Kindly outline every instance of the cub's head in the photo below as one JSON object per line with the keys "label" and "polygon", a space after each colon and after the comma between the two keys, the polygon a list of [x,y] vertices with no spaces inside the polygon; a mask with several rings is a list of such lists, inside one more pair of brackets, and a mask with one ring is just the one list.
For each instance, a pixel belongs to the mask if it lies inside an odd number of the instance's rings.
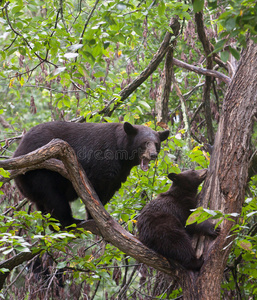
{"label": "cub's head", "polygon": [[124,130],[127,135],[129,142],[130,151],[132,151],[135,156],[134,158],[137,164],[140,164],[140,166],[143,171],[147,171],[149,167],[149,162],[156,159],[160,150],[161,142],[167,139],[169,135],[169,130],[161,131],[162,132],[157,132],[146,126],[140,125],[132,125],[126,121],[123,126]]}
{"label": "cub's head", "polygon": [[201,183],[205,180],[207,173],[207,169],[204,169],[200,170],[189,170],[179,173],[180,174],[170,173],[168,174],[168,178],[173,181],[173,186],[177,186],[185,190],[190,191],[197,191],[197,189]]}

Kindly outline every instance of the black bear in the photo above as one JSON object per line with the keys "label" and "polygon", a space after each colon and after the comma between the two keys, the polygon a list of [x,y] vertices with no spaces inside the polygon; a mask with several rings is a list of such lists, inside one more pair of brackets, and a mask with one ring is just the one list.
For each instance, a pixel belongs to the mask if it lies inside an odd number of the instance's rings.
{"label": "black bear", "polygon": [[168,178],[172,180],[173,184],[168,191],[160,194],[143,208],[138,218],[137,223],[139,239],[145,245],[168,259],[172,267],[175,260],[187,269],[195,270],[199,270],[203,263],[203,258],[197,258],[191,243],[191,237],[194,233],[211,236],[215,238],[218,234],[219,228],[215,230],[213,224],[207,220],[198,224],[195,223],[185,227],[186,221],[191,213],[190,210],[196,208],[197,200],[197,191],[199,186],[206,177],[207,170],[188,170],[178,174],[172,173],[168,174]]}
{"label": "black bear", "polygon": [[[45,145],[53,139],[59,138],[67,142],[74,149],[79,161],[86,173],[101,201],[105,205],[112,197],[117,190],[121,187],[121,183],[125,181],[130,172],[132,167],[140,164],[141,168],[145,171],[147,170],[149,161],[156,159],[159,151],[161,142],[167,139],[169,134],[168,130],[157,132],[143,125],[132,125],[126,121],[124,124],[116,123],[104,123],[100,124],[92,123],[51,122],[38,125],[33,128],[25,134],[13,156],[15,157],[26,154]],[[73,201],[78,197],[70,181],[66,179],[58,173],[45,169],[39,169],[30,171],[23,175],[19,175],[15,180],[16,184],[24,196],[36,203],[38,209],[44,213],[49,212],[54,217],[60,221],[63,226],[67,226],[80,221],[73,218],[69,202]]]}

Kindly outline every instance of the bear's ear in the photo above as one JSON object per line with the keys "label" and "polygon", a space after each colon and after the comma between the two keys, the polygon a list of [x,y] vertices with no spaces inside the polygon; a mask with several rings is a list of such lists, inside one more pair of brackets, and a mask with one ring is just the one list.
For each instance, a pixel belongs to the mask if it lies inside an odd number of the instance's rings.
{"label": "bear's ear", "polygon": [[168,176],[168,178],[174,182],[176,182],[178,175],[179,174],[173,173],[169,173]]}
{"label": "bear's ear", "polygon": [[164,130],[166,131],[162,131],[158,132],[161,142],[167,139],[169,135],[170,131],[168,130]]}
{"label": "bear's ear", "polygon": [[127,135],[136,135],[138,130],[131,124],[129,122],[125,122],[124,125],[124,131],[125,131]]}

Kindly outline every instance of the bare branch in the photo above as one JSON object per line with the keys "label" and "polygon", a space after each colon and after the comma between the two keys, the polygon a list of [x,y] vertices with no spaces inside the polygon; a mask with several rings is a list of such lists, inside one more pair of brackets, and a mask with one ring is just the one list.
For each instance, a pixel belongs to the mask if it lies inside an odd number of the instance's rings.
{"label": "bare branch", "polygon": [[190,131],[188,114],[188,110],[186,106],[186,102],[185,99],[180,90],[174,75],[173,73],[173,78],[172,78],[174,86],[175,86],[176,92],[179,98],[181,104],[181,108],[184,122],[185,126],[185,129],[187,133],[187,141],[189,149],[191,148],[190,143],[191,145]]}
{"label": "bare branch", "polygon": [[93,14],[96,8],[99,1],[100,0],[96,0],[96,1],[93,8],[92,9],[85,24],[82,32],[80,38],[80,43],[82,43],[82,39],[84,35],[86,29]]}
{"label": "bare branch", "polygon": [[[156,101],[157,121],[167,123],[168,121],[168,115],[169,111],[168,109],[170,90],[171,92],[171,88],[173,73],[173,50],[176,44],[176,39],[175,39],[170,43],[172,44],[169,48],[166,55],[165,64],[162,76],[160,82],[157,94]],[[171,26],[173,31],[173,35],[174,37],[178,36],[180,28],[180,24],[178,21],[178,17],[174,17],[172,21],[172,25]]]}
{"label": "bare branch", "polygon": [[181,67],[194,72],[198,74],[209,76],[216,78],[218,78],[227,84],[230,84],[231,80],[231,78],[217,71],[211,69],[207,69],[194,66],[188,64],[177,59],[173,58],[173,64],[177,66]]}
{"label": "bare branch", "polygon": [[[213,50],[213,46],[209,41],[204,27],[203,12],[199,12],[195,14],[195,19],[197,30],[198,36],[203,46],[207,63],[207,69],[212,69],[213,67],[213,55],[211,54]],[[205,116],[207,128],[207,132],[208,138],[210,144],[213,144],[214,140],[214,131],[212,123],[211,113],[210,102],[210,93],[211,89],[212,79],[211,77],[207,75],[203,91],[203,97]]]}

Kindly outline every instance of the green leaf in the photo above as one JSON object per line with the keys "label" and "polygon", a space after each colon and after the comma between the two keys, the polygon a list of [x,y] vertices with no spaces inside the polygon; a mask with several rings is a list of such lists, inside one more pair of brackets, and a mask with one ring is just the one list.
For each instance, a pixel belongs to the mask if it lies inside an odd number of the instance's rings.
{"label": "green leaf", "polygon": [[66,267],[67,263],[67,261],[62,261],[64,262],[58,262],[57,267],[57,269],[61,269]]}
{"label": "green leaf", "polygon": [[158,15],[161,16],[164,14],[165,10],[166,6],[165,8],[165,3],[162,1],[160,1],[158,7]]}
{"label": "green leaf", "polygon": [[128,222],[130,218],[130,216],[126,214],[121,214],[121,217],[123,221]]}
{"label": "green leaf", "polygon": [[29,248],[25,246],[21,245],[17,246],[16,245],[15,249],[20,252],[29,253],[31,252]]}
{"label": "green leaf", "polygon": [[186,222],[186,225],[189,225],[194,223],[198,220],[202,213],[201,211],[196,211],[192,213],[189,217]]}
{"label": "green leaf", "polygon": [[71,79],[69,74],[68,73],[64,73],[62,74],[61,75],[61,83],[63,86],[67,86],[71,83]]}
{"label": "green leaf", "polygon": [[204,0],[194,0],[193,3],[193,9],[195,13],[197,13],[203,10],[204,6]]}
{"label": "green leaf", "polygon": [[186,223],[186,225],[189,225],[194,223],[195,222],[200,223],[210,218],[211,217],[213,218],[222,217],[222,214],[218,211],[211,210],[201,207],[199,207],[195,209],[189,217]]}
{"label": "green leaf", "polygon": [[227,62],[229,58],[229,52],[228,51],[225,51],[221,52],[221,59],[223,62]]}
{"label": "green leaf", "polygon": [[138,102],[145,110],[150,111],[151,111],[151,107],[150,106],[147,102],[141,100]]}
{"label": "green leaf", "polygon": [[70,98],[69,97],[65,97],[64,96],[63,103],[65,106],[70,108],[71,106]]}
{"label": "green leaf", "polygon": [[12,10],[13,15],[14,14],[20,11],[23,7],[24,6],[14,6]]}
{"label": "green leaf", "polygon": [[6,268],[1,268],[0,271],[2,273],[6,273],[10,272],[10,270]]}
{"label": "green leaf", "polygon": [[230,18],[226,20],[225,25],[226,29],[229,31],[231,31],[235,28],[236,24],[236,23],[234,18]]}
{"label": "green leaf", "polygon": [[9,178],[10,176],[10,172],[9,172],[6,170],[2,168],[0,168],[0,175],[6,178]]}
{"label": "green leaf", "polygon": [[224,45],[225,45],[226,41],[227,40],[223,39],[219,41],[215,44],[215,51],[213,52],[216,52],[222,49],[223,49]]}
{"label": "green leaf", "polygon": [[231,53],[237,61],[238,60],[240,59],[240,53],[235,49],[231,47],[229,47],[229,49]]}
{"label": "green leaf", "polygon": [[253,247],[251,242],[247,240],[241,240],[237,242],[237,245],[241,248],[247,251],[250,251],[252,248]]}
{"label": "green leaf", "polygon": [[101,71],[99,71],[93,74],[93,76],[97,78],[100,77],[104,77],[105,75],[105,73]]}

